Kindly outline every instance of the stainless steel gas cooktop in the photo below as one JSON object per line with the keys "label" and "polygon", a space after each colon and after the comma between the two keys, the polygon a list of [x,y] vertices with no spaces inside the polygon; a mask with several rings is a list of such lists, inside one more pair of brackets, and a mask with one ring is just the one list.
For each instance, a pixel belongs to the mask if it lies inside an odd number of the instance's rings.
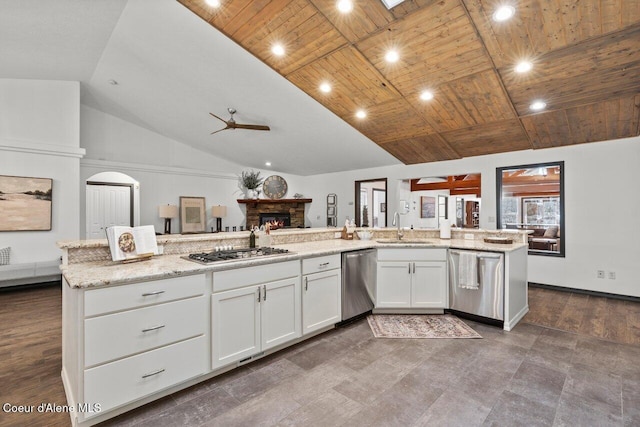
{"label": "stainless steel gas cooktop", "polygon": [[236,260],[259,257],[272,256],[276,256],[290,254],[289,250],[269,247],[263,247],[259,248],[253,248],[231,249],[217,250],[207,253],[196,253],[185,256],[182,258],[203,264],[208,264],[216,262]]}

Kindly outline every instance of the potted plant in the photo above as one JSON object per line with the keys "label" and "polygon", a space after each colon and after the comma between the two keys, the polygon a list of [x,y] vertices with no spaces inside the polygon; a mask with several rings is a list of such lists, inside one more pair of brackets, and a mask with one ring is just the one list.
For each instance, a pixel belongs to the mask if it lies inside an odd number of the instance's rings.
{"label": "potted plant", "polygon": [[251,171],[242,171],[240,179],[242,185],[246,191],[246,198],[258,198],[258,189],[262,184],[264,179],[260,177],[260,171],[249,170]]}

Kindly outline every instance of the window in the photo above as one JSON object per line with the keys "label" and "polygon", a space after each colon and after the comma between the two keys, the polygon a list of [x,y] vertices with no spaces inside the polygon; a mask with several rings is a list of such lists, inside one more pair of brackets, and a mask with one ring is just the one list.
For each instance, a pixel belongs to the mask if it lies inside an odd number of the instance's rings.
{"label": "window", "polygon": [[497,223],[498,229],[516,229],[529,230],[529,253],[534,255],[565,256],[566,239],[564,219],[564,185],[563,174],[564,162],[554,162],[552,163],[536,164],[497,168],[496,180],[497,186]]}

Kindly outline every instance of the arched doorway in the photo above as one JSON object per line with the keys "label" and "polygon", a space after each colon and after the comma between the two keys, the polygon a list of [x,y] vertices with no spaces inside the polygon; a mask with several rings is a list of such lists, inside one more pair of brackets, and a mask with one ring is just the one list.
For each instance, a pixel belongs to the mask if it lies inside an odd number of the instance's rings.
{"label": "arched doorway", "polygon": [[86,182],[85,224],[85,238],[90,239],[105,238],[105,228],[113,225],[134,226],[139,225],[139,182],[127,175],[117,172],[104,172],[93,175]]}

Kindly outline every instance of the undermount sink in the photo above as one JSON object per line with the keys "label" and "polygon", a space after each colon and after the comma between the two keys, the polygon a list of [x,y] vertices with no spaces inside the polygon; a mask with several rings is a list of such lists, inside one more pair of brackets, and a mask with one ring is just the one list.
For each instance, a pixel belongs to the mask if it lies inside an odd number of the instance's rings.
{"label": "undermount sink", "polygon": [[390,244],[434,244],[434,242],[430,240],[422,239],[400,239],[402,240],[396,239],[379,239],[375,240],[379,243]]}

